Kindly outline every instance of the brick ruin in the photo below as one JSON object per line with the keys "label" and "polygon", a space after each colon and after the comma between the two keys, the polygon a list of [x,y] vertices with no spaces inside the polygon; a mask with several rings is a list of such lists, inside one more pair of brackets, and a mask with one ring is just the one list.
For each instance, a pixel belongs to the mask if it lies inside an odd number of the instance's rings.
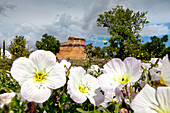
{"label": "brick ruin", "polygon": [[60,59],[66,58],[77,59],[86,59],[86,53],[82,52],[85,50],[86,43],[85,39],[81,38],[69,37],[68,40],[68,42],[59,43],[61,44],[61,45],[59,53],[56,53],[56,57]]}

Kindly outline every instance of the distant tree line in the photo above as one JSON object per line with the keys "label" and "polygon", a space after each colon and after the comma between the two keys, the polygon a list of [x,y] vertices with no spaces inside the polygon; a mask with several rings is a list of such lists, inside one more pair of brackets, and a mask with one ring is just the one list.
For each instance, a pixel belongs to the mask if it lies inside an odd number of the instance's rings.
{"label": "distant tree line", "polygon": [[[28,43],[24,37],[25,36],[16,36],[8,47],[9,50],[12,55],[12,57],[14,60],[20,57],[28,57],[29,55],[32,51],[29,51],[29,48],[26,48],[26,46]],[[59,40],[58,40],[53,36],[46,34],[45,33],[42,37],[41,41],[36,41],[36,44],[35,45],[37,49],[39,49],[53,52],[55,54],[59,52],[60,43]]]}
{"label": "distant tree line", "polygon": [[[150,60],[152,58],[163,58],[167,53],[169,57],[170,60],[170,46],[168,47],[167,48],[165,44],[168,40],[168,35],[164,35],[162,38],[158,38],[157,36],[150,37],[151,41],[152,42],[147,42],[143,44],[141,43],[137,46],[139,47],[133,47],[134,50],[134,48],[139,49],[138,52],[130,52],[133,51],[132,49],[127,52],[128,56],[127,57],[133,56],[134,58],[134,55],[137,59],[138,58],[142,60]],[[110,58],[108,59],[116,58],[117,56],[117,55],[116,51],[113,50],[116,50],[116,46],[114,47],[109,46],[111,45],[107,46],[102,47],[104,48],[97,47],[93,47],[92,43],[89,44],[87,44],[85,49],[85,53],[86,53],[88,58],[92,57],[93,58]],[[135,49],[134,51],[136,51]]]}

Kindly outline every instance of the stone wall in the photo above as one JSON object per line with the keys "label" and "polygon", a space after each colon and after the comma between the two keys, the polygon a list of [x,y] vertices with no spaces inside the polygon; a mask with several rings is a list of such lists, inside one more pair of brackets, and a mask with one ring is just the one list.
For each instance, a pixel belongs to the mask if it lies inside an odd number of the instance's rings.
{"label": "stone wall", "polygon": [[61,43],[61,45],[59,53],[56,53],[56,57],[59,58],[64,58],[79,59],[86,59],[86,53],[82,52],[86,49],[84,49],[86,45],[86,43],[85,39],[72,37],[69,37],[68,40],[68,42],[65,42]]}

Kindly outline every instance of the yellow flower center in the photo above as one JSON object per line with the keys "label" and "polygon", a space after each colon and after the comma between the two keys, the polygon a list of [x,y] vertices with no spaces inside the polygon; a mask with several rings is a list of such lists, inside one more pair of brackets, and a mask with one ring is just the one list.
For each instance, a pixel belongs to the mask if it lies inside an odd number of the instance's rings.
{"label": "yellow flower center", "polygon": [[82,84],[82,82],[81,80],[81,84],[78,85],[78,90],[83,93],[88,93],[91,89],[87,84],[86,82],[86,85]]}
{"label": "yellow flower center", "polygon": [[122,84],[127,83],[130,81],[131,81],[131,80],[128,75],[129,74],[125,74],[121,76],[119,75],[117,75],[114,79],[114,81],[118,83],[118,84]]}
{"label": "yellow flower center", "polygon": [[48,72],[47,74],[45,68],[44,71],[39,71],[39,73],[35,67],[35,73],[33,73],[33,77],[36,82],[41,83],[45,81],[47,77],[47,76]]}
{"label": "yellow flower center", "polygon": [[163,77],[161,75],[160,82],[162,85],[166,85],[167,87],[167,85],[163,79]]}

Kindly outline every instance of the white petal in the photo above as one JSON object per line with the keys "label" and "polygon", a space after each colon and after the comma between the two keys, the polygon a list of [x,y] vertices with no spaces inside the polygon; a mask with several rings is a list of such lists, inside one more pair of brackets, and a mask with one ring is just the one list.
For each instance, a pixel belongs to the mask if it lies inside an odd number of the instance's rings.
{"label": "white petal", "polygon": [[106,108],[110,105],[107,103],[112,102],[117,100],[114,98],[116,96],[115,93],[111,93],[107,92],[105,94],[104,102],[100,104],[105,108]]}
{"label": "white petal", "polygon": [[109,61],[109,62],[104,65],[104,70],[102,71],[106,74],[113,74],[113,76],[116,75],[124,75],[126,71],[126,68],[124,64],[120,59],[116,58],[113,59]]}
{"label": "white petal", "polygon": [[89,73],[93,71],[93,70],[89,68],[87,71],[87,74],[91,74]]}
{"label": "white petal", "polygon": [[6,93],[0,94],[0,99],[1,103],[8,104],[10,103],[12,99],[16,94],[17,93],[12,92],[10,93]]}
{"label": "white petal", "polygon": [[49,72],[51,73],[49,73],[47,78],[45,82],[45,84],[46,84],[48,88],[55,89],[59,88],[63,86],[64,86],[65,82],[66,84],[66,79],[64,67],[57,63],[56,64],[56,65],[51,67],[51,70]]}
{"label": "white petal", "polygon": [[35,66],[34,64],[30,59],[23,57],[22,57],[18,59],[13,62],[11,70],[11,74],[13,78],[20,82],[20,86],[24,80],[25,82],[25,79],[30,78],[34,77],[33,76],[34,71],[35,73],[35,68],[34,70]]}
{"label": "white petal", "polygon": [[84,78],[86,78],[82,80],[83,83],[83,81],[87,83],[89,84],[87,85],[89,85],[94,89],[96,89],[100,87],[99,84],[98,79],[93,76],[89,74],[86,74]]}
{"label": "white petal", "polygon": [[[158,58],[151,58],[150,62],[153,64],[155,64],[158,59]],[[161,59],[159,59],[159,60],[160,60]]]}
{"label": "white petal", "polygon": [[55,68],[57,64],[60,68],[61,66],[58,65],[59,63],[52,60],[47,60],[45,66],[44,64],[44,68],[42,68],[42,70],[43,72],[45,68],[46,73],[50,72],[49,73],[53,70],[54,66]]}
{"label": "white petal", "polygon": [[[156,90],[148,85],[145,85],[145,86],[138,94],[134,99],[131,104],[132,105],[130,105],[132,109],[133,109],[135,113],[142,113],[140,112],[145,113],[157,113],[157,112],[150,108],[155,108],[153,109],[157,108],[158,102],[156,100],[156,96],[155,98],[156,92]],[[157,105],[154,105],[155,104]]]}
{"label": "white petal", "polygon": [[41,50],[37,50],[33,52],[32,52],[29,57],[30,60],[32,60],[38,69],[38,71],[43,70],[48,64],[48,60],[54,60],[52,61],[56,62],[56,57],[52,52],[48,51]]}
{"label": "white petal", "polygon": [[44,86],[40,86],[38,83],[34,82],[34,80],[32,79],[28,79],[30,80],[25,81],[21,87],[21,93],[22,97],[28,101],[32,102],[31,101],[38,103],[42,103],[49,99],[50,96],[52,92],[50,89]]}
{"label": "white petal", "polygon": [[141,63],[141,64],[144,68],[148,70],[150,67],[151,69],[151,64],[149,63]]}
{"label": "white petal", "polygon": [[74,67],[76,68],[71,68],[70,71],[69,79],[72,79],[76,82],[74,83],[79,83],[79,79],[80,80],[84,77],[86,72],[85,71],[82,67]]}
{"label": "white petal", "polygon": [[70,62],[66,62],[68,61],[64,59],[62,60],[61,60],[60,64],[64,66],[65,64],[68,69],[71,65],[71,63]]}
{"label": "white petal", "polygon": [[90,69],[91,68],[93,70],[94,70],[98,71],[99,67],[98,65],[91,65]]}
{"label": "white petal", "polygon": [[157,92],[157,98],[159,103],[161,107],[161,108],[166,109],[166,107],[169,108],[169,113],[170,111],[170,87],[158,87]]}
{"label": "white petal", "polygon": [[78,88],[77,84],[75,84],[74,80],[68,80],[68,84],[67,89],[68,90],[67,93],[71,95],[69,96],[77,103],[82,103],[86,101],[87,99],[86,95],[82,93],[78,90]]}
{"label": "white petal", "polygon": [[170,63],[166,65],[163,65],[161,71],[161,76],[166,84],[169,86],[170,86]]}
{"label": "white petal", "polygon": [[93,105],[97,106],[101,104],[104,100],[104,96],[100,91],[102,90],[99,88],[95,90],[95,96],[92,96],[88,95],[88,98]]}
{"label": "white petal", "polygon": [[151,74],[151,78],[153,81],[158,80],[160,80],[161,76],[160,72],[157,71],[161,71],[157,68],[153,67],[153,68],[149,70],[150,74]]}
{"label": "white petal", "polygon": [[[153,64],[155,64],[158,61],[156,68],[161,69],[162,66],[162,60],[158,58],[151,58],[150,62]],[[159,59],[159,60],[158,59]]]}
{"label": "white petal", "polygon": [[87,71],[88,74],[93,71],[97,71],[98,73],[99,66],[97,65],[91,65],[91,66]]}
{"label": "white petal", "polygon": [[127,74],[132,78],[132,82],[133,80],[134,82],[138,80],[140,77],[142,73],[141,68],[141,61],[136,59],[137,58],[132,57],[128,57],[124,60],[125,66],[126,64]]}
{"label": "white petal", "polygon": [[164,66],[165,65],[166,65],[170,63],[169,60],[168,55],[167,53],[166,56],[164,56],[162,61]]}
{"label": "white petal", "polygon": [[101,88],[104,92],[112,92],[110,93],[115,92],[115,88],[119,85],[113,80],[113,76],[109,74],[103,74],[98,77],[99,83],[99,84]]}

